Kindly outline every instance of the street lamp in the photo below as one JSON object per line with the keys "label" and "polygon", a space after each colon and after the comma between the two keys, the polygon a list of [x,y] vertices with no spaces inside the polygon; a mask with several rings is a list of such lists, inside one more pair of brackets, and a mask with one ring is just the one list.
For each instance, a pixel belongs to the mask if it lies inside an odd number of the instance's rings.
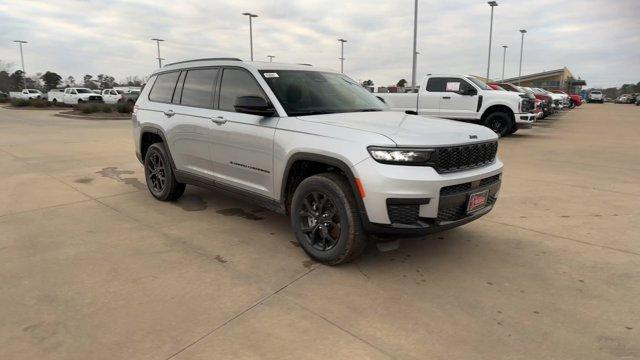
{"label": "street lamp", "polygon": [[417,45],[417,28],[418,6],[418,0],[415,0],[414,7],[414,28],[413,41],[412,64],[412,79],[411,84],[414,91],[416,87],[416,77],[417,57],[417,53],[416,49]]}
{"label": "street lamp", "polygon": [[341,61],[341,73],[345,72],[344,71],[344,59],[345,61],[344,54],[344,43],[348,41],[346,40],[341,38],[337,40],[341,43],[341,57],[339,58]]}
{"label": "street lamp", "polygon": [[250,37],[250,51],[251,61],[253,61],[253,49],[252,30],[252,18],[257,17],[258,17],[258,15],[247,12],[241,14],[249,17]]}
{"label": "street lamp", "polygon": [[275,56],[271,55],[267,55],[267,56],[270,60],[271,63],[273,60],[274,57],[275,59]]}
{"label": "street lamp", "polygon": [[23,54],[23,50],[22,45],[27,43],[27,41],[19,40],[15,40],[13,41],[19,44],[19,45],[21,60],[23,74],[23,89],[26,89],[26,74],[24,60]]}
{"label": "street lamp", "polygon": [[157,58],[159,66],[159,68],[162,68],[162,62],[163,58],[161,58],[160,53],[160,42],[162,42],[165,40],[157,38],[153,38],[152,41],[156,41],[157,45],[157,52],[158,56]]}
{"label": "street lamp", "polygon": [[521,83],[521,70],[522,66],[523,50],[524,34],[528,32],[526,31],[528,30],[522,29],[518,31],[520,31],[522,35],[521,40],[521,48],[520,59],[519,68],[518,85],[522,84]]}
{"label": "street lamp", "polygon": [[492,34],[494,7],[499,5],[496,1],[489,1],[488,4],[490,5],[491,9],[491,15],[490,28],[489,39],[488,60],[486,78],[488,82],[489,80],[490,68],[491,55],[492,35]]}
{"label": "street lamp", "polygon": [[502,76],[502,81],[504,82],[505,64],[506,55],[506,51],[508,47],[509,46],[503,45],[503,59]]}

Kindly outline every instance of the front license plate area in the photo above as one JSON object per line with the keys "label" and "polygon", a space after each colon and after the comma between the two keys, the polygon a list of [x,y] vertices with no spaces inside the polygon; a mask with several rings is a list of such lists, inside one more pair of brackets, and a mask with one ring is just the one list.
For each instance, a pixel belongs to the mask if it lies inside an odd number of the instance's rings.
{"label": "front license plate area", "polygon": [[489,194],[489,189],[483,191],[475,193],[469,195],[469,199],[468,199],[466,212],[469,214],[482,209],[486,206]]}

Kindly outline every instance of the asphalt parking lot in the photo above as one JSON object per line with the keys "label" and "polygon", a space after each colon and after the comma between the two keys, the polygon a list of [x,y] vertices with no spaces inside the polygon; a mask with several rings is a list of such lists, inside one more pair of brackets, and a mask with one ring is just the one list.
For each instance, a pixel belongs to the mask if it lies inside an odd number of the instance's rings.
{"label": "asphalt parking lot", "polygon": [[503,187],[495,210],[477,222],[423,239],[403,240],[398,250],[381,252],[372,246],[357,262],[333,268],[313,263],[297,245],[286,218],[223,194],[188,187],[185,196],[175,204],[157,202],[146,191],[142,168],[135,157],[129,121],[65,120],[48,111],[0,109],[0,359],[193,359],[284,358],[519,359],[640,359],[640,106],[606,104],[586,104],[500,141],[499,153],[505,164]]}

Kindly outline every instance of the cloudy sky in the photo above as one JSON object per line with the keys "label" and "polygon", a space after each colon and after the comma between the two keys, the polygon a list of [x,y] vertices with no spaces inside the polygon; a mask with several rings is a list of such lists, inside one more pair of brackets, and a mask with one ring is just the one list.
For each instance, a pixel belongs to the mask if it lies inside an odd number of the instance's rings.
{"label": "cloudy sky", "polygon": [[[16,39],[29,41],[24,48],[27,74],[52,70],[65,77],[72,74],[77,80],[85,74],[107,73],[119,80],[132,75],[145,76],[157,66],[155,43],[149,39],[156,37],[166,39],[161,45],[162,56],[169,62],[193,58],[225,56],[249,58],[248,19],[240,14],[249,11],[260,15],[254,22],[254,51],[256,60],[268,60],[266,55],[276,55],[276,61],[311,64],[339,70],[339,37],[345,38],[345,72],[357,80],[371,79],[378,85],[388,85],[403,77],[410,81],[413,13],[413,0],[232,0],[185,1],[140,0],[128,1],[58,0],[52,1],[0,0],[0,60],[14,64],[14,70],[21,66]],[[507,45],[506,77],[517,75],[520,43],[520,28],[528,29],[524,45],[523,74],[567,67],[577,76],[585,79],[590,87],[605,87],[640,81],[640,0],[498,0],[499,6],[495,9],[491,77],[500,77],[502,69],[502,45]],[[490,9],[484,0],[419,0],[418,37],[418,76],[433,72],[468,73],[482,75],[486,74]]]}

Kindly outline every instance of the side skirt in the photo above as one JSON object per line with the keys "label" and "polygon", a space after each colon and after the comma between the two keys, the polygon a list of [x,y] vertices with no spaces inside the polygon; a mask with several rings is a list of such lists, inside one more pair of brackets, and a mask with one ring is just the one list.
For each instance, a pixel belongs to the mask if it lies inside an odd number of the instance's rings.
{"label": "side skirt", "polygon": [[283,204],[273,199],[260,195],[251,192],[240,188],[224,184],[182,171],[178,170],[174,170],[175,177],[178,182],[200,187],[215,191],[222,191],[230,195],[266,208],[273,211],[281,214],[285,214],[285,208]]}

